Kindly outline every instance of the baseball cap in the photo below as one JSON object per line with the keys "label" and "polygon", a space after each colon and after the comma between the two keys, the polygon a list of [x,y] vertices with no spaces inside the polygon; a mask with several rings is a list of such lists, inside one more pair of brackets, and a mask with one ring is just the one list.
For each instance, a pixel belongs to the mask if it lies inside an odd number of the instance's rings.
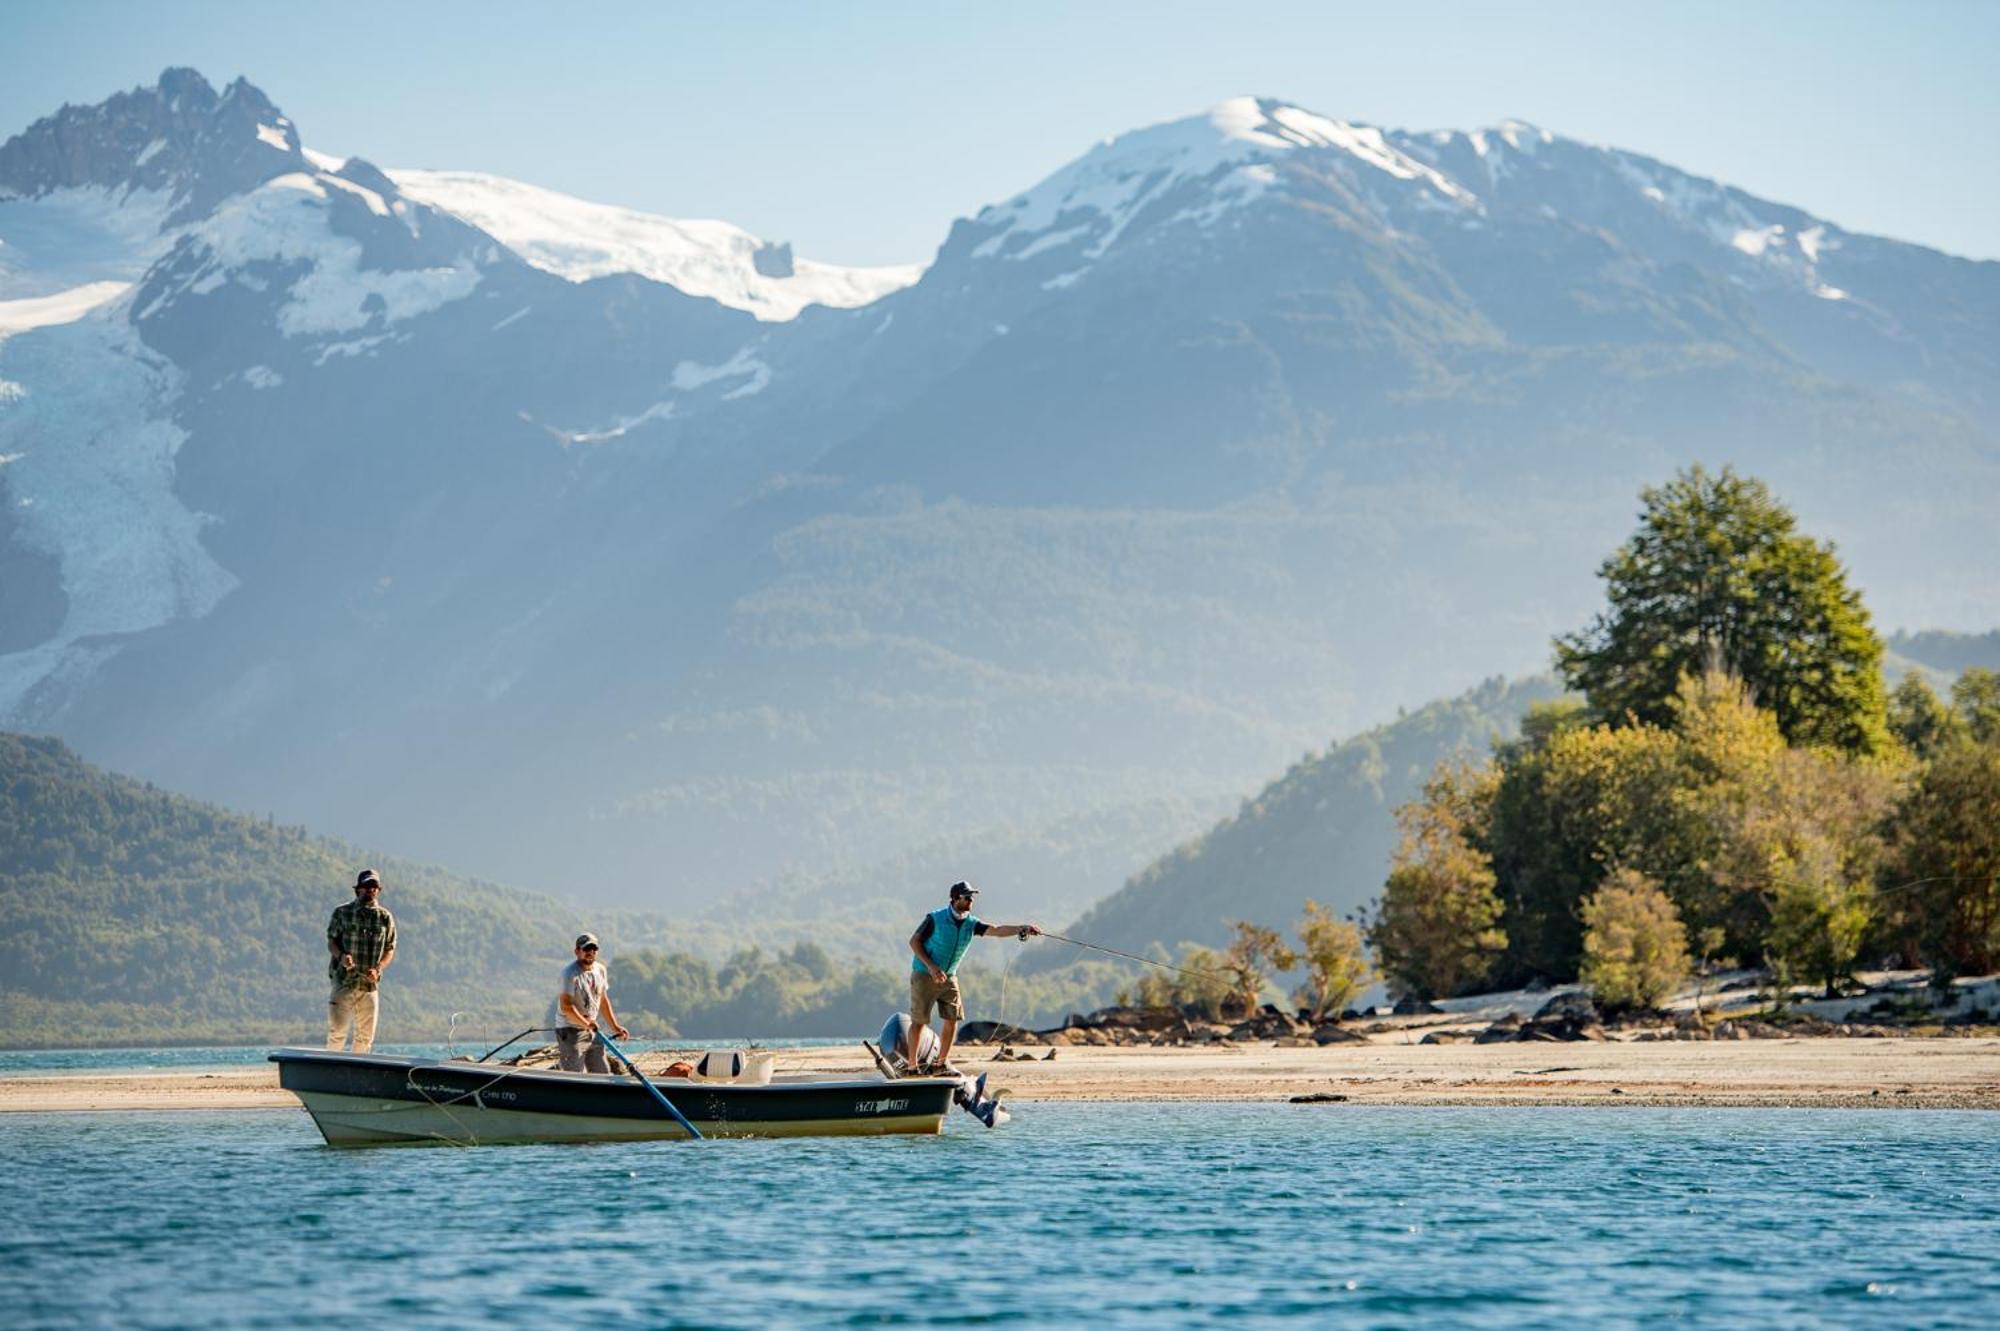
{"label": "baseball cap", "polygon": [[586,932],[577,936],[573,947],[578,949],[595,946],[599,946],[599,939],[592,933]]}
{"label": "baseball cap", "polygon": [[980,890],[973,886],[967,881],[960,881],[953,884],[950,889],[950,896],[976,896]]}
{"label": "baseball cap", "polygon": [[379,877],[376,871],[372,869],[365,869],[358,874],[355,884],[356,888],[372,884],[377,886],[381,885]]}

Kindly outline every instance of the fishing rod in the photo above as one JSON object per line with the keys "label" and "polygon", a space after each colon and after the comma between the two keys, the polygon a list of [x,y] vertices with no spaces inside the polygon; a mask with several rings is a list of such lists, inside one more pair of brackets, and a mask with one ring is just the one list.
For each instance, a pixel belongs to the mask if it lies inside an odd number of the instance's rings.
{"label": "fishing rod", "polygon": [[1230,979],[1234,978],[1230,972],[1223,971],[1190,969],[1112,948],[1067,937],[1050,931],[1042,930],[1040,936],[1073,945],[1191,976]]}

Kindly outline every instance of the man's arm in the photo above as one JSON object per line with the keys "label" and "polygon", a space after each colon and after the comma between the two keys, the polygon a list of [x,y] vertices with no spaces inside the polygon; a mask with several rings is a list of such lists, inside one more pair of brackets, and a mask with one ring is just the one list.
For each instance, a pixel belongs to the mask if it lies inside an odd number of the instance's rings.
{"label": "man's arm", "polygon": [[629,1037],[630,1032],[618,1020],[615,1015],[611,1000],[607,991],[603,996],[600,1003],[602,1015],[609,1024],[614,1037],[621,1040]]}
{"label": "man's arm", "polygon": [[934,979],[943,979],[944,973],[931,958],[925,949],[924,944],[932,926],[931,918],[927,915],[910,937],[909,944],[911,951]]}
{"label": "man's arm", "polygon": [[330,921],[327,939],[328,950],[330,956],[338,961],[342,970],[351,970],[354,964],[351,955],[344,950],[339,939],[334,930],[334,926]]}
{"label": "man's arm", "polygon": [[989,934],[1000,935],[1013,934],[1023,940],[1029,937],[1040,935],[1042,931],[1033,923],[1011,924],[993,924],[982,921],[983,928],[978,931],[980,937]]}
{"label": "man's arm", "polygon": [[922,935],[914,932],[909,941],[911,951],[934,979],[942,979],[943,973],[924,949]]}

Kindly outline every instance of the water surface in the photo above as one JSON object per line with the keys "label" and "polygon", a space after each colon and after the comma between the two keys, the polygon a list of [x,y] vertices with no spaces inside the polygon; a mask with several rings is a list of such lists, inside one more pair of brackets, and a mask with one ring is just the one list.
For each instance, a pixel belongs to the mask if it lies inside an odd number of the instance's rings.
{"label": "water surface", "polygon": [[2000,1114],[1909,1111],[1403,1108],[1347,1106],[1022,1104],[1013,1123],[991,1133],[956,1114],[945,1137],[330,1151],[301,1111],[0,1115],[0,1306],[10,1327],[575,1327],[913,1325],[947,1321],[1024,1325],[1475,1326],[2000,1326]]}

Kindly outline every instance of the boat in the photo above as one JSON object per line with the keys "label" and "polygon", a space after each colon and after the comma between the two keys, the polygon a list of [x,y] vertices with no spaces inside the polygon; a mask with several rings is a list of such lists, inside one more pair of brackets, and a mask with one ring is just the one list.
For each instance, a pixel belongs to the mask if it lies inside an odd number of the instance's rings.
{"label": "boat", "polygon": [[[535,1069],[464,1059],[441,1060],[307,1049],[283,1049],[268,1056],[278,1066],[280,1086],[298,1097],[330,1146],[438,1143],[460,1144],[545,1143],[679,1139],[690,1135],[637,1077]],[[761,1137],[940,1133],[945,1115],[966,1090],[968,1079],[954,1076],[879,1078],[771,1073],[766,1061],[759,1077],[652,1077],[651,1082],[703,1137]]]}

